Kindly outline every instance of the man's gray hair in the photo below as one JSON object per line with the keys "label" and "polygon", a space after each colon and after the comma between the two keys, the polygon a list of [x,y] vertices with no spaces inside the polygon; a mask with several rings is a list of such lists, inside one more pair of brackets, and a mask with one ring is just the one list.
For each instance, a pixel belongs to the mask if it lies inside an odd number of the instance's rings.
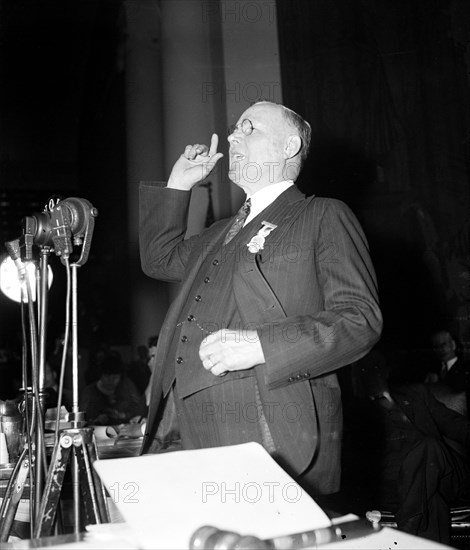
{"label": "man's gray hair", "polygon": [[311,125],[297,113],[291,109],[282,104],[267,100],[259,99],[253,103],[253,105],[260,103],[269,103],[280,107],[284,118],[288,123],[296,129],[301,140],[301,148],[299,153],[300,157],[300,169],[307,158],[309,152],[311,140]]}

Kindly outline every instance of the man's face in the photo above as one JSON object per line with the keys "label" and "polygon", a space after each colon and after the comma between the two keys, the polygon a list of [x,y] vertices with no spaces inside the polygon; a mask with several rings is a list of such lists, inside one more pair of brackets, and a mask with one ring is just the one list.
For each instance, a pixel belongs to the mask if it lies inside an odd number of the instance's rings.
{"label": "man's face", "polygon": [[110,391],[114,391],[117,387],[119,384],[121,378],[121,374],[102,374],[101,379],[102,385],[104,389]]}
{"label": "man's face", "polygon": [[455,350],[456,346],[455,342],[450,334],[446,332],[440,332],[433,335],[432,340],[432,344],[435,355],[436,354],[440,361],[448,361],[456,356]]}
{"label": "man's face", "polygon": [[[286,157],[284,150],[285,140],[289,134],[294,133],[283,117],[281,107],[267,103],[258,103],[246,110],[237,121],[237,128],[227,137],[230,144],[229,153],[230,168],[229,173],[230,179],[251,195],[258,190],[268,185],[292,178],[285,169]],[[241,123],[246,120],[250,121],[253,131],[248,135],[244,134]]]}

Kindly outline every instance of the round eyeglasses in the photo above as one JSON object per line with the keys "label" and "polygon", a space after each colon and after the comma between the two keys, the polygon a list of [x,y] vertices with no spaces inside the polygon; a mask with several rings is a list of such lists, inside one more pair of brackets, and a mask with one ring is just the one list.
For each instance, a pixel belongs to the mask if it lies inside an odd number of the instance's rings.
{"label": "round eyeglasses", "polygon": [[230,127],[228,131],[229,136],[237,131],[241,131],[244,135],[248,136],[252,133],[254,128],[251,121],[249,119],[245,119],[240,122],[240,123],[230,126]]}

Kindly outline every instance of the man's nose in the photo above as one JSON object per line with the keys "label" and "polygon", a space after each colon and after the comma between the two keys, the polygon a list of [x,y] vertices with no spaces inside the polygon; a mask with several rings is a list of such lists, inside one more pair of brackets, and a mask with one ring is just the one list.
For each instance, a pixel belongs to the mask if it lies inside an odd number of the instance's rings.
{"label": "man's nose", "polygon": [[239,142],[239,140],[235,134],[236,134],[237,130],[235,130],[230,134],[228,135],[227,139],[230,144],[237,143]]}
{"label": "man's nose", "polygon": [[227,140],[231,143],[235,142],[236,143],[240,142],[240,139],[244,137],[244,134],[240,126],[233,128],[232,132],[228,135]]}

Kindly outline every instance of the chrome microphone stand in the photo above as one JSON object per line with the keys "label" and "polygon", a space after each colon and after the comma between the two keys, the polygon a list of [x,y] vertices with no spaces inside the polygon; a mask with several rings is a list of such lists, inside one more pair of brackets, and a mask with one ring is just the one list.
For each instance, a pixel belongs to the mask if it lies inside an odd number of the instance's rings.
{"label": "chrome microphone stand", "polygon": [[[74,534],[82,531],[81,518],[81,506],[82,502],[88,523],[104,523],[109,521],[104,488],[92,465],[97,457],[93,428],[86,426],[85,413],[79,410],[78,397],[78,333],[77,270],[87,261],[97,210],[90,206],[90,214],[85,225],[85,231],[75,234],[74,244],[83,246],[80,259],[69,266],[68,262],[68,247],[62,243],[59,247],[67,253],[61,253],[61,262],[71,269],[72,293],[72,381],[73,399],[72,412],[67,416],[73,427],[60,431],[59,438],[54,447],[39,511],[34,537],[49,535],[53,526],[67,466],[72,460]],[[58,239],[68,239],[68,226],[59,224]],[[60,212],[56,219],[63,221],[64,218]],[[75,199],[67,199],[69,203]]]}
{"label": "chrome microphone stand", "polygon": [[[81,526],[81,498],[88,523],[100,523],[109,521],[104,488],[92,465],[97,458],[96,445],[92,428],[85,427],[85,414],[78,409],[78,338],[77,271],[88,259],[97,210],[85,199],[71,198],[56,203],[52,202],[49,210],[31,218],[25,218],[23,241],[26,250],[25,259],[32,260],[32,243],[42,246],[37,291],[37,313],[40,336],[38,345],[31,291],[27,277],[25,266],[22,262],[19,240],[6,243],[10,255],[17,266],[21,283],[26,280],[27,284],[31,339],[31,355],[33,382],[30,397],[26,381],[26,352],[23,353],[23,383],[25,394],[26,442],[11,475],[0,510],[0,542],[5,542],[8,538],[28,477],[30,481],[30,526],[32,538],[49,535],[54,525],[58,505],[67,466],[72,459],[74,523],[74,532],[79,533]],[[73,406],[68,418],[73,427],[59,431],[59,406],[57,412],[56,433],[58,437],[54,446],[47,476],[43,476],[47,462],[44,433],[44,421],[45,395],[44,391],[48,278],[48,267],[47,260],[52,247],[67,269],[68,280],[72,272],[72,346]],[[72,234],[74,245],[82,246],[80,258],[70,266],[69,257],[72,252]],[[67,315],[65,343],[62,370],[63,375],[70,326]],[[31,420],[28,415],[30,401],[33,405]],[[59,403],[62,392],[62,382],[59,391]],[[67,296],[67,312],[70,300]]]}

